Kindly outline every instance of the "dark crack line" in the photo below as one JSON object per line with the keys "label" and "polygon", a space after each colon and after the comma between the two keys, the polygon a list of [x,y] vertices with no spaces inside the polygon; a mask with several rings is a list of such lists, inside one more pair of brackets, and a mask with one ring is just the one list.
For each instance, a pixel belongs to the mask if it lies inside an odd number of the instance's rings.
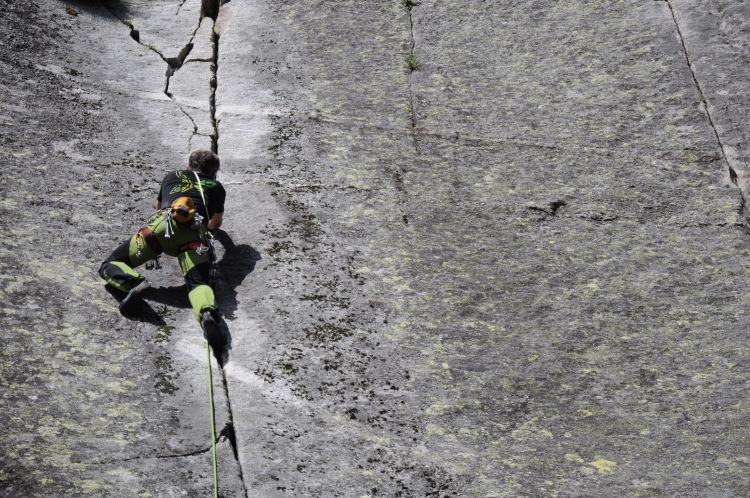
{"label": "dark crack line", "polygon": [[181,50],[177,57],[164,59],[168,66],[165,75],[165,85],[164,92],[166,96],[175,103],[183,114],[191,121],[193,128],[192,132],[188,139],[188,150],[192,150],[192,140],[195,135],[199,135],[198,131],[198,127],[194,119],[176,99],[169,89],[171,78],[181,69],[194,46],[195,37],[203,22],[203,17],[200,17],[198,24],[193,31],[189,40]]}
{"label": "dark crack line", "polygon": [[176,454],[159,454],[151,456],[138,455],[126,458],[100,461],[89,462],[88,464],[95,465],[107,465],[126,462],[142,460],[162,459],[181,458],[195,456],[207,453],[213,449],[210,445],[206,448],[203,448],[189,452]]}
{"label": "dark crack line", "polygon": [[191,452],[182,454],[166,455],[157,455],[151,458],[163,459],[172,458],[182,458],[186,457],[195,456],[207,453],[213,449],[210,445],[209,447]]}
{"label": "dark crack line", "polygon": [[[420,154],[420,151],[417,134],[417,121],[415,107],[415,102],[413,88],[413,74],[415,70],[415,67],[409,67],[409,83],[408,87],[409,99],[409,105],[411,124],[411,133],[416,154]],[[409,23],[410,49],[408,58],[413,59],[416,45],[414,34],[414,26],[412,10],[414,6],[412,2],[408,1],[404,3],[407,12]]]}
{"label": "dark crack line", "polygon": [[549,203],[549,208],[538,207],[540,206],[531,205],[527,206],[528,209],[544,213],[548,216],[557,216],[560,208],[568,204],[564,201],[559,200]]}
{"label": "dark crack line", "polygon": [[213,130],[211,137],[211,151],[218,155],[219,145],[219,122],[216,117],[216,94],[218,86],[218,76],[219,46],[220,38],[215,25],[212,34],[213,56],[211,63],[211,73],[209,101],[209,105],[210,119]]}
{"label": "dark crack line", "polygon": [[[216,28],[216,22],[222,5],[229,2],[220,0],[202,0],[201,9],[201,17],[210,17],[214,22],[212,30],[212,48],[211,73],[209,101],[210,118],[213,129],[211,137],[212,144],[211,148],[214,153],[218,154],[219,132],[219,122],[216,118],[216,94],[218,86],[218,72],[220,36]],[[225,397],[228,422],[219,435],[228,439],[232,447],[239,474],[244,496],[248,498],[248,491],[241,462],[239,458],[239,450],[237,445],[235,427],[230,395],[227,381],[223,366],[219,363],[218,367],[221,375],[222,387]]]}
{"label": "dark crack line", "polygon": [[226,425],[220,434],[226,437],[231,444],[236,462],[239,470],[239,475],[243,491],[245,498],[248,498],[248,491],[245,480],[242,465],[239,458],[239,451],[236,439],[235,427],[228,385],[223,366],[219,365],[219,367],[222,383],[222,387],[224,391],[226,401],[228,421]]}
{"label": "dark crack line", "polygon": [[724,145],[713,119],[705,93],[698,79],[690,59],[685,40],[680,27],[673,7],[670,0],[665,1],[668,6],[679,37],[687,65],[691,73],[692,79],[699,94],[707,116],[710,125],[713,130],[727,166],[730,170],[730,175],[734,171],[729,162]]}
{"label": "dark crack line", "polygon": [[[215,23],[221,6],[229,2],[225,0],[202,0],[201,9],[201,15],[197,26],[193,32],[189,41],[183,48],[176,58],[167,58],[153,46],[141,43],[139,33],[130,22],[126,22],[118,17],[110,8],[106,8],[114,17],[130,28],[130,34],[133,40],[158,54],[167,65],[166,78],[164,94],[177,105],[182,112],[192,122],[193,130],[188,142],[189,148],[192,143],[192,138],[196,135],[201,135],[194,120],[175,99],[169,91],[170,78],[181,68],[192,49],[195,36],[200,27],[204,17],[211,17]],[[210,117],[214,133],[210,135],[212,142],[212,151],[218,154],[218,122],[216,118],[216,97],[219,51],[219,35],[213,24],[212,35],[213,53],[211,69],[212,75],[210,83],[211,90],[209,99]],[[229,422],[220,434],[230,442],[238,468],[244,496],[248,498],[248,492],[237,446],[233,415],[226,376],[223,367],[219,365],[226,402],[227,414]],[[212,450],[212,445],[207,448],[188,453],[173,455],[158,455],[151,457],[138,456],[114,462],[120,462],[144,459],[181,458],[202,454]],[[104,465],[109,462],[99,462]]]}
{"label": "dark crack line", "polygon": [[180,110],[191,122],[193,126],[193,132],[191,136],[199,134],[197,125],[191,115],[184,109],[182,105],[178,103],[172,94],[168,93],[167,96],[177,105]]}
{"label": "dark crack line", "polygon": [[140,32],[135,27],[131,21],[127,19],[122,18],[109,7],[105,3],[104,7],[113,17],[119,21],[129,29],[129,33],[130,37],[140,45],[152,51],[158,55],[165,63],[169,65],[168,59],[156,47],[151,44],[147,44],[140,41]]}
{"label": "dark crack line", "polygon": [[[415,107],[413,91],[413,73],[415,69],[413,63],[415,44],[413,19],[412,14],[412,9],[414,5],[411,0],[403,0],[402,5],[406,9],[409,23],[409,29],[410,45],[409,54],[407,58],[409,73],[408,83],[410,126],[409,134],[411,135],[415,152],[418,156],[421,153],[418,141],[417,132]],[[387,166],[386,169],[391,177],[393,185],[397,192],[397,202],[403,224],[409,226],[409,217],[404,208],[409,194],[404,182],[404,178],[406,171],[402,164],[397,162],[391,166]]]}
{"label": "dark crack line", "polygon": [[704,91],[698,79],[694,68],[691,62],[687,46],[674,9],[671,0],[665,0],[668,7],[680,40],[686,62],[691,73],[692,79],[701,99],[707,117],[710,125],[714,133],[722,154],[723,159],[726,163],[730,177],[730,179],[737,189],[740,196],[740,204],[738,211],[747,224],[747,200],[744,192],[739,184],[737,173],[730,163],[723,140],[721,138],[710,110],[709,104]]}
{"label": "dark crack line", "polygon": [[[220,36],[216,28],[216,20],[222,7],[229,0],[202,0],[202,15],[211,17],[214,21],[212,32],[212,43],[213,55],[211,63],[211,73],[209,101],[210,118],[213,129],[211,137],[212,144],[211,148],[214,153],[218,154],[219,138],[219,122],[216,117],[216,95],[218,87],[218,76],[220,41]],[[218,364],[225,398],[228,421],[220,434],[225,436],[231,444],[238,470],[244,497],[248,498],[248,491],[241,462],[239,456],[239,450],[236,438],[235,426],[230,394],[226,376],[223,366]]]}
{"label": "dark crack line", "polygon": [[188,42],[185,44],[176,57],[165,57],[163,53],[151,44],[147,44],[140,41],[140,34],[131,21],[121,18],[107,6],[104,6],[106,10],[123,24],[130,29],[130,37],[140,45],[150,50],[158,55],[164,61],[167,66],[165,74],[165,84],[163,92],[179,109],[191,122],[193,129],[188,141],[188,151],[192,146],[192,139],[198,132],[198,128],[194,119],[176,99],[169,89],[171,77],[182,67],[194,46],[194,40],[204,18],[200,16],[197,26],[193,31]]}
{"label": "dark crack line", "polygon": [[175,16],[179,15],[180,12],[182,7],[183,7],[187,0],[181,0],[180,5],[179,5],[175,14]]}

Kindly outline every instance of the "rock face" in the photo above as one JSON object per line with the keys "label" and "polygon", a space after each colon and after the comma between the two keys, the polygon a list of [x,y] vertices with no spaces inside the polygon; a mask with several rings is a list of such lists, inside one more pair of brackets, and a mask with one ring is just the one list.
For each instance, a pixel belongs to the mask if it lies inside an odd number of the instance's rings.
{"label": "rock face", "polygon": [[0,13],[2,197],[2,316],[3,440],[0,444],[0,496],[206,496],[213,492],[206,353],[173,261],[148,276],[155,288],[139,322],[123,318],[95,274],[101,260],[149,216],[162,175],[184,165],[191,149],[218,149],[228,196],[222,245],[220,304],[234,342],[229,365],[214,368],[220,485],[223,496],[744,496],[750,494],[745,430],[750,419],[748,353],[747,186],[750,29],[743,3],[720,0],[705,2],[398,1],[370,2],[122,0],[105,3],[39,0],[4,3]]}

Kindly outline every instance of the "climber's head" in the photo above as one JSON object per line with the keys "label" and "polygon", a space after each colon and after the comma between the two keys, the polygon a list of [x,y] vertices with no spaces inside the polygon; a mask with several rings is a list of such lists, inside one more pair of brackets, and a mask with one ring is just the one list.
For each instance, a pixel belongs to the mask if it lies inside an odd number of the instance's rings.
{"label": "climber's head", "polygon": [[190,170],[211,178],[215,178],[220,166],[220,161],[218,156],[212,152],[207,150],[198,150],[191,153],[188,166]]}

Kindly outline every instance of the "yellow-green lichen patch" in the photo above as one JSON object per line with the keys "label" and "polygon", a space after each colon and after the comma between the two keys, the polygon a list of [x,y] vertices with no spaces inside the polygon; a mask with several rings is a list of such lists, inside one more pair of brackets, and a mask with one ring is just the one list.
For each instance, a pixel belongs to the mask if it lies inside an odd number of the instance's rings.
{"label": "yellow-green lichen patch", "polygon": [[79,484],[80,488],[85,495],[91,495],[93,496],[98,495],[107,487],[103,480],[91,479],[86,480],[82,480]]}
{"label": "yellow-green lichen patch", "polygon": [[514,439],[530,443],[537,441],[549,440],[553,439],[553,433],[550,431],[538,425],[539,420],[538,418],[534,418],[523,423],[519,427],[512,431],[511,436]]}
{"label": "yellow-green lichen patch", "polygon": [[575,453],[566,453],[564,456],[565,461],[577,463],[584,463],[585,461],[581,456]]}
{"label": "yellow-green lichen patch", "polygon": [[601,474],[610,474],[614,472],[617,465],[617,463],[613,461],[601,458],[589,462],[589,464],[597,470]]}
{"label": "yellow-green lichen patch", "polygon": [[112,381],[106,384],[107,389],[114,392],[118,394],[123,394],[128,393],[134,386],[134,382],[127,380],[118,380],[116,381]]}
{"label": "yellow-green lichen patch", "polygon": [[123,479],[131,480],[137,477],[129,468],[119,467],[114,469],[108,470],[106,473],[109,475],[117,477]]}

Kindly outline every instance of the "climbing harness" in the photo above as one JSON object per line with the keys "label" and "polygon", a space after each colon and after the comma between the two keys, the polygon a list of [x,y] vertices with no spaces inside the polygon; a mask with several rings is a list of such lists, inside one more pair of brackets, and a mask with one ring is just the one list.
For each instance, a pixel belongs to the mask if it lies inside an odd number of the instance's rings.
{"label": "climbing harness", "polygon": [[214,406],[212,371],[209,344],[207,339],[204,339],[206,349],[208,368],[208,381],[210,404],[211,433],[212,439],[212,457],[213,469],[214,491],[214,498],[218,498],[218,471],[216,447],[216,428]]}
{"label": "climbing harness", "polygon": [[156,255],[162,254],[163,249],[159,241],[154,234],[152,229],[148,226],[141,228],[136,232],[136,255],[138,258],[142,257],[143,251],[147,245]]}

